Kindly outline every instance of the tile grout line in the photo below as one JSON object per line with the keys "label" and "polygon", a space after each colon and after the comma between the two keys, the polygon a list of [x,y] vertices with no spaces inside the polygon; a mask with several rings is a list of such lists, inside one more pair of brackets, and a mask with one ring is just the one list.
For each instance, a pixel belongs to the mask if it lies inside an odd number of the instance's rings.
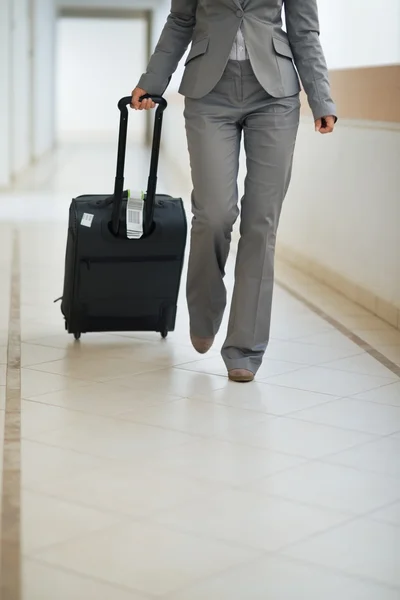
{"label": "tile grout line", "polygon": [[0,553],[1,557],[0,566],[0,600],[21,600],[21,520],[20,516],[21,508],[21,339],[20,316],[20,246],[18,233],[14,231],[12,255],[10,304],[6,377],[6,389],[3,450],[3,465],[1,487],[1,521],[0,525],[1,539]]}
{"label": "tile grout line", "polygon": [[386,357],[372,346],[333,317],[329,316],[326,312],[300,293],[294,290],[291,286],[286,284],[282,280],[276,279],[277,285],[288,293],[294,298],[303,304],[314,313],[331,325],[338,331],[389,370],[398,377],[400,377],[400,366]]}
{"label": "tile grout line", "polygon": [[[141,594],[141,600],[160,600],[160,595],[158,596],[127,587],[123,584],[111,583],[97,576],[87,574],[62,565],[49,562],[39,556],[31,554],[27,554],[24,558],[28,561],[49,569],[56,570],[68,575],[78,577],[87,581],[109,586],[112,586],[113,590],[118,590],[130,594],[134,593],[137,594]],[[165,600],[162,595],[161,600]]]}

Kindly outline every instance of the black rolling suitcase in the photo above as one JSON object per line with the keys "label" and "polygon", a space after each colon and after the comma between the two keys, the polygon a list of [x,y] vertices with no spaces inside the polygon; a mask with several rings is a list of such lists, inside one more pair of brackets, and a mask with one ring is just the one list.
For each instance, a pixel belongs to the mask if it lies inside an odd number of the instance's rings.
{"label": "black rolling suitcase", "polygon": [[153,97],[158,106],[156,110],[151,161],[147,192],[143,204],[143,236],[139,239],[127,239],[127,231],[133,219],[138,223],[138,211],[129,217],[129,198],[127,192],[123,192],[125,156],[127,135],[128,107],[132,98],[126,97],[119,101],[120,121],[118,147],[117,170],[113,195],[86,195],[75,198],[70,207],[64,285],[61,308],[67,331],[79,339],[82,333],[113,331],[158,331],[164,337],[175,328],[176,309],[187,235],[187,223],[182,200],[163,195],[156,195],[157,175],[163,113],[167,105],[163,98]]}

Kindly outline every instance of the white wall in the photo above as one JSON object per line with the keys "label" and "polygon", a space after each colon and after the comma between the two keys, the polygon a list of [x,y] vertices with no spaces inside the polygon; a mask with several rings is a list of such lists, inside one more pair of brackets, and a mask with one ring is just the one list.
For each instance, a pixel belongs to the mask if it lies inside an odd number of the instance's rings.
{"label": "white wall", "polygon": [[321,28],[321,37],[329,67],[335,69],[365,66],[393,64],[400,64],[400,0],[381,0],[377,1],[365,0],[318,0]]}
{"label": "white wall", "polygon": [[375,126],[362,127],[348,123],[339,127],[334,135],[328,137],[315,134],[311,119],[303,122],[300,128],[294,166],[292,182],[285,204],[280,227],[279,241],[305,258],[320,265],[344,278],[351,284],[368,291],[390,304],[400,308],[400,204],[399,200],[400,180],[399,160],[400,154],[400,129],[386,129]]}
{"label": "white wall", "polygon": [[[151,10],[153,11],[153,31],[152,48],[154,49],[167,18],[171,5],[171,0],[56,0],[59,8],[70,8],[74,7],[83,8],[121,8]],[[169,87],[170,92],[177,91],[183,71],[183,62],[179,67],[177,73],[173,78]]]}
{"label": "white wall", "polygon": [[9,184],[10,176],[10,164],[9,143],[10,139],[9,106],[9,96],[10,60],[10,19],[9,6],[8,2],[2,1],[0,3],[0,133],[0,187],[4,187]]}
{"label": "white wall", "polygon": [[54,71],[53,67],[54,49],[54,22],[55,6],[53,0],[0,0],[0,186],[5,187],[35,159],[52,147],[54,139],[53,115],[54,97]]}
{"label": "white wall", "polygon": [[32,66],[33,88],[32,108],[33,124],[33,158],[37,159],[53,147],[55,134],[54,127],[55,81],[55,6],[53,0],[35,0],[33,6],[33,62]]}
{"label": "white wall", "polygon": [[[299,132],[293,175],[281,222],[279,240],[287,253],[298,258],[299,264],[371,309],[394,324],[395,310],[386,309],[386,305],[400,310],[400,205],[399,201],[400,179],[399,165],[400,149],[400,129],[398,125],[340,120],[333,136],[319,136],[314,133],[312,119],[304,119]],[[330,0],[318,0],[323,44],[330,69],[337,69],[396,64],[400,64],[400,0],[382,0],[378,3],[364,0],[336,0],[334,8]],[[379,104],[379,89],[374,100]]]}
{"label": "white wall", "polygon": [[[57,125],[58,135],[62,137],[80,134],[116,134],[118,114],[116,106],[119,98],[130,93],[143,70],[146,63],[145,45],[146,25],[144,21],[131,19],[75,18],[63,18],[58,21],[57,64]],[[144,119],[136,119],[130,130],[134,128],[137,135],[144,135]]]}
{"label": "white wall", "polygon": [[29,5],[29,0],[14,0],[11,4],[11,83],[11,115],[10,135],[11,149],[11,173],[14,175],[28,166],[30,162],[32,149],[31,122],[31,58],[30,51],[31,35]]}
{"label": "white wall", "polygon": [[[164,26],[170,10],[171,4],[170,0],[160,0],[159,4],[156,11],[154,13],[154,31],[153,48],[158,41],[159,37]],[[177,92],[184,72],[184,66],[185,58],[184,56],[172,78],[168,88],[168,92],[169,94]]]}
{"label": "white wall", "polygon": [[55,0],[58,7],[61,8],[69,8],[73,7],[78,8],[102,8],[125,9],[139,9],[141,10],[156,9],[168,0]]}

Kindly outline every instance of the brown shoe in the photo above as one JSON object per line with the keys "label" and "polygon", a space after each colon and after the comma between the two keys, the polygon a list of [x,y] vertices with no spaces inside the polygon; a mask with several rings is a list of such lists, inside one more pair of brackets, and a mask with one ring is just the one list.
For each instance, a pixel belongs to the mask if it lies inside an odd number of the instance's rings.
{"label": "brown shoe", "polygon": [[214,342],[215,337],[199,337],[192,334],[190,334],[192,344],[196,351],[201,354],[204,354],[208,352],[212,346]]}
{"label": "brown shoe", "polygon": [[239,383],[251,382],[253,381],[255,376],[254,373],[248,370],[244,369],[233,369],[228,371],[228,375],[229,379],[230,380],[234,382],[241,382]]}

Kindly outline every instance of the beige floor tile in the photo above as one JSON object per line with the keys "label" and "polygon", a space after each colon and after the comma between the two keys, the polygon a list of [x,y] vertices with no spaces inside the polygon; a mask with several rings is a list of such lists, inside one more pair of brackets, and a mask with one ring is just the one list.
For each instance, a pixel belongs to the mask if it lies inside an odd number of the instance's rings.
{"label": "beige floor tile", "polygon": [[5,345],[1,345],[0,348],[0,365],[4,365],[7,364],[7,346]]}
{"label": "beige floor tile", "polygon": [[[2,312],[0,316],[0,346],[7,347],[8,341],[8,333],[9,311],[9,305],[8,300],[4,303],[2,303]],[[8,295],[8,290],[6,291],[2,291]],[[7,280],[9,279],[7,276]]]}
{"label": "beige floor tile", "polygon": [[204,439],[187,445],[183,448],[177,447],[165,450],[161,458],[150,463],[156,468],[168,471],[174,476],[186,477],[232,485],[243,485],[302,463],[304,459],[268,450],[210,439]]}
{"label": "beige floor tile", "polygon": [[6,364],[0,364],[0,382],[2,385],[6,385],[6,374],[7,368]]}
{"label": "beige floor tile", "polygon": [[32,398],[39,395],[64,389],[70,389],[85,385],[85,381],[65,377],[50,373],[46,373],[25,368],[21,370],[22,389],[22,396],[27,399]]}
{"label": "beige floor tile", "polygon": [[66,350],[57,349],[33,344],[28,344],[24,343],[21,347],[21,363],[23,367],[27,367],[62,359],[66,356]]}
{"label": "beige floor tile", "polygon": [[26,400],[22,400],[21,407],[21,433],[23,438],[30,438],[40,434],[59,429],[74,423],[79,417],[79,413],[54,406],[50,406],[33,401]]}
{"label": "beige floor tile", "polygon": [[400,460],[397,459],[400,455],[400,438],[390,436],[379,439],[366,444],[361,445],[328,457],[324,460],[333,464],[339,464],[352,467],[360,470],[373,472],[395,477],[400,477]]}
{"label": "beige floor tile", "polygon": [[[28,308],[21,306],[21,334],[28,333],[33,335],[33,331],[36,330],[42,335],[46,332],[62,332],[65,328],[58,307],[50,305],[46,301],[50,294],[50,289],[42,291],[45,293],[38,297],[36,302],[32,303]],[[32,276],[32,286],[24,290],[24,286],[22,282],[21,296],[32,295],[32,287],[40,276],[39,272],[35,272]],[[49,280],[55,280],[55,273],[49,273]],[[45,269],[45,264],[40,267]],[[25,271],[24,277],[27,275]]]}
{"label": "beige floor tile", "polygon": [[273,384],[320,393],[325,393],[337,396],[348,396],[352,395],[380,387],[390,383],[390,379],[379,377],[360,374],[356,373],[340,372],[340,377],[335,370],[316,366],[285,374],[269,378],[267,382]]}
{"label": "beige floor tile", "polygon": [[141,594],[119,588],[119,587],[109,585],[46,565],[37,561],[26,559],[23,564],[23,600],[68,600],[147,600],[149,599]]}
{"label": "beige floor tile", "polygon": [[326,363],[324,367],[337,370],[363,374],[392,379],[398,382],[399,378],[395,374],[367,353],[340,360]]}
{"label": "beige floor tile", "polygon": [[27,440],[22,440],[21,449],[22,457],[21,461],[22,471],[22,484],[27,487],[36,485],[42,483],[51,483],[54,481],[61,481],[73,475],[79,475],[80,472],[102,466],[107,466],[107,462],[103,459],[62,448],[58,448],[54,446],[48,446]]}
{"label": "beige floor tile", "polygon": [[37,338],[42,337],[46,337],[51,335],[55,332],[62,334],[64,329],[64,325],[60,322],[57,326],[54,322],[50,322],[43,318],[44,319],[38,320],[32,320],[28,321],[26,320],[21,322],[21,338],[22,342],[30,343]]}
{"label": "beige floor tile", "polygon": [[400,382],[395,382],[397,383],[392,383],[379,388],[357,394],[355,398],[368,401],[396,406],[400,406]]}
{"label": "beige floor tile", "polygon": [[225,440],[273,450],[312,459],[320,458],[364,443],[374,439],[374,436],[364,433],[336,428],[283,417],[279,417],[244,428],[220,437]]}
{"label": "beige floor tile", "polygon": [[123,336],[116,336],[111,334],[97,333],[86,334],[82,337],[80,342],[75,342],[73,336],[64,332],[60,335],[54,334],[46,337],[42,336],[31,341],[31,344],[64,350],[67,350],[67,355],[73,357],[88,356],[90,357],[99,353],[105,353],[112,352],[123,353],[124,348],[135,348],[140,349],[143,345],[137,340],[126,338]]}
{"label": "beige floor tile", "polygon": [[35,555],[49,564],[66,568],[85,575],[94,577],[107,583],[120,585],[133,590],[158,596],[174,592],[199,580],[257,557],[260,553],[229,544],[195,537],[174,531],[155,524],[126,522],[98,533],[88,535],[84,538],[57,546]]}
{"label": "beige floor tile", "polygon": [[181,369],[173,368],[171,369],[166,369],[151,373],[145,373],[128,377],[117,379],[115,383],[133,390],[139,391],[158,392],[161,388],[165,393],[176,395],[182,397],[189,397],[200,393],[205,394],[212,390],[224,388],[228,383],[227,377],[222,377],[214,375],[186,371]]}
{"label": "beige floor tile", "polygon": [[97,509],[137,518],[150,515],[158,511],[178,506],[185,503],[208,497],[223,488],[223,484],[197,480],[192,476],[174,474],[169,471],[162,471],[146,465],[122,465],[117,464],[106,464],[100,468],[83,471],[79,474],[49,483],[45,483],[34,486],[36,490],[44,494]]}
{"label": "beige floor tile", "polygon": [[343,398],[325,404],[300,411],[292,415],[293,418],[332,426],[361,431],[377,435],[389,435],[400,431],[400,407],[391,406],[369,402],[348,398]]}
{"label": "beige floor tile", "polygon": [[312,316],[314,316],[306,306],[280,287],[278,282],[274,290],[273,304],[273,313],[276,318],[276,322],[282,318],[287,319],[288,315],[294,318],[290,321],[293,322],[296,316],[300,319],[308,319]]}
{"label": "beige floor tile", "polygon": [[358,346],[346,344],[344,348],[336,345],[317,345],[302,343],[298,341],[278,341],[272,340],[270,343],[266,353],[266,357],[271,359],[292,362],[310,366],[324,363],[364,353]]}
{"label": "beige floor tile", "polygon": [[238,544],[242,544],[252,548],[268,551],[276,551],[318,532],[326,530],[347,520],[350,517],[346,513],[303,505],[290,501],[238,490],[228,490],[217,493],[205,501],[189,503],[176,509],[161,512],[153,517],[156,522],[183,531]]}
{"label": "beige floor tile", "polygon": [[400,478],[391,478],[386,476],[359,471],[353,468],[319,462],[314,462],[298,466],[285,472],[276,474],[252,485],[250,489],[269,495],[277,496],[298,502],[302,502],[330,509],[362,515],[400,499]]}
{"label": "beige floor tile", "polygon": [[400,502],[396,502],[388,506],[380,509],[372,513],[368,518],[375,520],[385,523],[400,526]]}
{"label": "beige floor tile", "polygon": [[128,412],[120,415],[121,419],[189,433],[209,437],[215,436],[262,421],[269,418],[264,414],[249,410],[219,405],[192,399],[180,399],[175,401],[152,407],[139,406]]}
{"label": "beige floor tile", "polygon": [[334,328],[327,322],[311,313],[301,316],[296,315],[296,318],[292,317],[289,312],[289,316],[285,319],[274,320],[271,325],[271,339],[291,340],[298,339],[307,336],[320,334],[334,331]]}
{"label": "beige floor tile", "polygon": [[184,590],[180,593],[169,596],[166,600],[305,600],[398,600],[398,595],[396,591],[367,582],[352,578],[342,573],[276,556],[271,555],[259,560],[221,574]]}
{"label": "beige floor tile", "polygon": [[350,574],[368,578],[379,583],[400,587],[400,572],[398,568],[400,557],[400,528],[366,519],[359,519],[321,534],[307,541],[300,543],[285,551],[286,555],[329,567],[340,569]]}
{"label": "beige floor tile", "polygon": [[329,402],[333,399],[331,395],[317,393],[274,385],[270,385],[264,381],[262,382],[255,382],[251,384],[251,392],[250,394],[248,386],[240,386],[234,383],[228,384],[224,389],[212,391],[206,395],[202,395],[196,396],[201,400],[232,407],[277,415],[285,415],[300,410]]}
{"label": "beige floor tile", "polygon": [[314,345],[322,347],[333,347],[344,352],[349,352],[348,356],[354,355],[362,352],[361,348],[337,330],[332,330],[332,331],[302,336],[297,341],[307,345]]}
{"label": "beige floor tile", "polygon": [[[177,320],[176,324],[175,331],[168,334],[168,339],[165,343],[174,343],[180,346],[185,346],[188,348],[192,348],[189,331],[189,325],[187,313],[183,313],[178,310]],[[153,332],[134,332],[133,335],[135,339],[144,342],[158,342],[160,339],[160,335]],[[216,335],[215,348],[217,348],[222,345],[224,337],[225,328],[223,323],[220,333]],[[182,295],[179,302],[183,301]],[[128,334],[130,338],[132,334]]]}
{"label": "beige floor tile", "polygon": [[110,356],[102,356],[100,361],[97,357],[73,358],[67,357],[62,360],[47,362],[30,368],[32,369],[47,373],[52,373],[66,377],[93,382],[102,382],[119,378],[129,375],[133,375],[137,373],[142,373],[155,370],[157,367],[149,361],[147,363],[125,358]]}
{"label": "beige floor tile", "polygon": [[104,513],[94,509],[80,506],[55,498],[47,497],[32,491],[24,491],[22,495],[22,530],[23,554],[29,554],[48,547],[57,544],[79,537],[89,532],[102,529],[118,523],[121,519],[118,515],[110,513]]}
{"label": "beige floor tile", "polygon": [[[0,481],[2,481],[3,477],[3,461],[4,439],[4,411],[0,411]],[[2,511],[2,495],[0,492],[0,511]]]}
{"label": "beige floor tile", "polygon": [[156,393],[141,391],[135,391],[112,383],[109,385],[102,383],[94,383],[81,387],[40,395],[35,397],[35,401],[45,404],[57,406],[62,408],[100,415],[111,416],[120,414],[141,406],[150,406],[159,405],[165,402],[170,402],[179,399],[179,397],[165,394],[160,390]]}
{"label": "beige floor tile", "polygon": [[[215,375],[226,376],[227,370],[221,356],[217,357],[213,357],[184,364],[179,366],[180,369],[202,373],[206,373]],[[266,358],[257,373],[257,379],[261,379],[270,376],[289,372],[303,368],[302,364],[283,361],[273,360]]]}
{"label": "beige floor tile", "polygon": [[[112,336],[113,342],[112,347],[108,351],[111,355],[120,356],[150,363],[164,367],[171,367],[198,361],[200,356],[191,346],[178,344],[173,338],[173,333],[171,333],[171,338],[167,340],[157,338],[153,341],[144,342],[131,336]],[[207,357],[220,358],[217,346],[207,353]],[[124,340],[126,342],[118,347],[118,342],[113,340]]]}
{"label": "beige floor tile", "polygon": [[167,448],[181,445],[196,440],[193,436],[180,432],[135,423],[113,418],[107,418],[81,413],[76,413],[80,416],[73,425],[57,430],[34,436],[31,439],[42,443],[91,455],[111,459],[117,459],[128,462],[142,460],[146,457],[159,456]]}

